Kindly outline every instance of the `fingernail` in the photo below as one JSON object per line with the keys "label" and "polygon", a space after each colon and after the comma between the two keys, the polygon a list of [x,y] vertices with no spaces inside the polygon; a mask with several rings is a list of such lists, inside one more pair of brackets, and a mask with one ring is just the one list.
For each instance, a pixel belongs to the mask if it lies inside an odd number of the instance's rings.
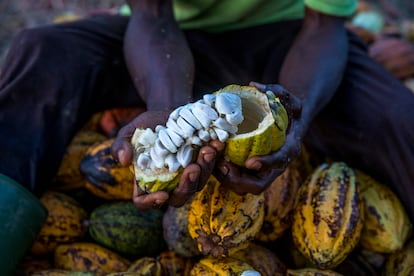
{"label": "fingernail", "polygon": [[207,153],[203,154],[203,160],[206,162],[210,162],[214,160],[216,155],[213,151],[212,153]]}
{"label": "fingernail", "polygon": [[220,170],[223,175],[226,176],[229,172],[229,170],[227,166],[220,166]]}
{"label": "fingernail", "polygon": [[125,151],[122,149],[118,151],[118,161],[120,161],[120,162],[124,159],[125,155]]}
{"label": "fingernail", "polygon": [[155,200],[154,204],[155,203],[157,205],[161,205],[165,202],[164,201],[160,200]]}
{"label": "fingernail", "polygon": [[191,173],[190,175],[189,173],[189,178],[191,182],[198,182],[198,177],[199,177],[198,173]]}
{"label": "fingernail", "polygon": [[262,163],[260,162],[254,162],[250,167],[250,169],[256,170],[260,170],[262,167]]}

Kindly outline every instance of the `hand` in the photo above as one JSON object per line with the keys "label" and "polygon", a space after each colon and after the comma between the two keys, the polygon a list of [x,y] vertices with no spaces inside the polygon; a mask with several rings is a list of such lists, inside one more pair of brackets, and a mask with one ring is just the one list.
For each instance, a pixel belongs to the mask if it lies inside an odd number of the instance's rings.
{"label": "hand", "polygon": [[[215,139],[207,145],[200,148],[198,156],[196,161],[185,168],[181,176],[178,186],[169,194],[163,191],[154,192],[148,194],[140,190],[134,182],[133,202],[137,208],[143,210],[158,207],[167,202],[171,205],[177,207],[181,206],[195,193],[203,188],[213,170],[218,153],[224,149],[224,144]],[[142,113],[131,122],[120,130],[112,146],[112,153],[124,167],[132,164],[133,150],[130,141],[135,128],[155,128],[156,125],[164,125],[169,115],[170,111],[147,111]]]}
{"label": "hand", "polygon": [[389,70],[393,75],[402,80],[406,79],[410,77],[414,76],[414,45],[404,39],[392,37],[383,37],[378,39],[372,43],[369,49],[369,55],[375,60]]}
{"label": "hand", "polygon": [[280,85],[267,85],[251,82],[250,85],[255,87],[262,91],[272,91],[281,101],[287,111],[289,119],[289,124],[285,144],[277,151],[265,156],[256,156],[248,159],[245,164],[245,168],[240,167],[224,160],[218,161],[217,166],[214,173],[218,180],[238,194],[252,193],[253,194],[259,194],[265,190],[273,181],[278,176],[283,173],[289,163],[300,154],[303,134],[304,129],[301,123],[301,101],[295,96],[291,94]]}
{"label": "hand", "polygon": [[181,207],[190,197],[203,188],[214,168],[217,154],[220,151],[224,148],[224,144],[218,141],[212,141],[209,145],[202,147],[199,152],[196,162],[189,165],[184,169],[177,187],[169,194],[164,191],[159,191],[150,193],[146,193],[139,189],[138,185],[134,184],[133,199],[134,204],[139,210],[144,210],[159,207],[165,203],[175,207]]}

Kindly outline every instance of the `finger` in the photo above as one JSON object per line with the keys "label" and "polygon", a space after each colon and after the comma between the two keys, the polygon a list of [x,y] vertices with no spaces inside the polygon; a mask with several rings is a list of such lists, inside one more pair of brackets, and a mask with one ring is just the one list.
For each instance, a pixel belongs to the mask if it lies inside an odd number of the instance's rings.
{"label": "finger", "polygon": [[212,140],[209,142],[209,146],[210,146],[215,149],[218,153],[223,151],[225,147],[225,143],[222,142],[216,139],[217,140]]}
{"label": "finger", "polygon": [[167,193],[163,191],[159,191],[151,193],[146,193],[140,190],[138,186],[134,184],[133,195],[133,202],[136,208],[140,210],[146,210],[155,208],[159,208],[167,201],[169,197],[168,193]]}
{"label": "finger", "polygon": [[114,157],[121,165],[126,166],[132,163],[133,154],[133,150],[130,142],[133,134],[135,130],[135,127],[131,124],[129,124],[120,129],[120,130],[117,135],[113,144],[112,145],[111,150],[112,154]]}
{"label": "finger", "polygon": [[283,172],[283,170],[273,169],[261,172],[262,173],[252,172],[244,168],[240,168],[233,164],[225,161],[220,161],[215,171],[215,175],[218,180],[224,185],[229,188],[233,191],[241,195],[248,193],[256,194],[260,194],[277,176]]}
{"label": "finger", "polygon": [[186,167],[181,175],[179,184],[171,193],[169,201],[169,205],[173,206],[178,207],[182,206],[191,196],[199,190],[199,180],[201,169],[198,164],[192,163]]}
{"label": "finger", "polygon": [[208,180],[214,169],[215,163],[216,165],[217,154],[218,154],[215,148],[209,146],[205,146],[201,148],[196,162],[200,167],[201,171],[200,172],[198,186],[198,190],[201,190],[204,186],[205,184]]}

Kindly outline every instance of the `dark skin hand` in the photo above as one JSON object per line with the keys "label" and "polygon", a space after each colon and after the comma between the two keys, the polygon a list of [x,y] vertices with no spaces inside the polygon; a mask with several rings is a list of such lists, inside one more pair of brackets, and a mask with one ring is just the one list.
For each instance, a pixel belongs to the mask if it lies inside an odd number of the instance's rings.
{"label": "dark skin hand", "polygon": [[[323,15],[313,11],[307,10],[303,27],[284,62],[279,79],[283,87],[279,85],[265,85],[252,82],[252,85],[263,91],[272,90],[281,100],[288,112],[290,119],[290,123],[286,141],[280,150],[269,155],[252,157],[247,160],[244,168],[238,167],[219,158],[224,145],[216,141],[202,148],[196,162],[189,165],[184,171],[178,187],[170,194],[163,192],[144,194],[135,187],[133,198],[136,207],[140,209],[148,209],[166,203],[176,206],[180,206],[197,191],[201,189],[214,168],[214,173],[219,180],[239,194],[250,193],[257,194],[263,191],[276,177],[282,173],[291,160],[299,154],[303,138],[311,121],[322,108],[329,102],[340,82],[345,65],[348,47],[343,18],[334,17]],[[150,110],[137,117],[132,123],[121,130],[112,150],[122,164],[126,165],[131,164],[132,150],[129,141],[135,127],[150,127],[160,123],[164,124],[167,117],[172,108],[178,105],[180,101],[170,101],[176,104],[166,104],[163,110]],[[161,67],[167,77],[168,73],[181,75],[172,68]],[[150,100],[147,96],[151,94],[145,92],[141,94],[144,100]],[[188,93],[182,93],[181,103]],[[149,66],[156,72],[161,69]],[[143,85],[144,90],[152,85]],[[149,106],[158,106],[155,101]],[[187,45],[182,43],[177,43],[173,45]],[[287,92],[294,90],[294,94]],[[141,87],[138,81],[137,87]],[[169,99],[178,98],[174,96]]]}
{"label": "dark skin hand", "polygon": [[400,79],[403,80],[414,76],[414,45],[411,43],[401,38],[391,37],[379,37],[370,45],[369,50],[369,55],[376,61],[381,64],[395,76]]}
{"label": "dark skin hand", "polygon": [[325,15],[306,8],[304,23],[301,30],[286,57],[278,80],[282,86],[250,83],[263,91],[269,90],[279,97],[287,110],[290,118],[290,124],[285,143],[278,151],[265,156],[250,157],[245,164],[247,170],[220,159],[214,173],[221,182],[240,194],[249,193],[258,194],[264,191],[273,181],[276,177],[280,175],[291,161],[299,155],[303,139],[312,120],[318,113],[331,99],[340,83],[347,59],[348,43],[345,27],[345,18]]}
{"label": "dark skin hand", "polygon": [[[120,130],[112,147],[112,153],[122,165],[127,166],[132,164],[133,152],[130,141],[135,128],[153,128],[157,125],[165,125],[169,113],[176,107],[192,101],[192,92],[194,73],[194,62],[185,38],[174,19],[171,0],[129,0],[128,3],[132,10],[129,24],[124,39],[124,51],[128,69],[139,95],[145,103],[147,111],[142,113],[131,122]],[[198,159],[184,170],[178,187],[170,194],[161,191],[149,194],[145,194],[134,185],[135,189],[133,196],[133,201],[136,207],[143,210],[159,206],[167,202],[172,206],[181,206],[190,196],[203,187],[213,169],[217,152],[223,149],[224,144],[214,141],[200,149]]]}
{"label": "dark skin hand", "polygon": [[256,156],[248,159],[245,164],[245,168],[240,167],[232,163],[222,159],[217,162],[217,167],[214,173],[217,179],[235,192],[242,195],[246,193],[259,194],[278,176],[284,171],[291,160],[300,154],[301,143],[297,141],[301,138],[296,136],[300,127],[301,103],[300,99],[295,96],[279,85],[275,84],[271,85],[267,85],[251,81],[250,85],[255,87],[262,92],[271,91],[278,97],[288,113],[289,121],[289,127],[287,133],[285,144],[281,149],[274,153],[266,156]]}

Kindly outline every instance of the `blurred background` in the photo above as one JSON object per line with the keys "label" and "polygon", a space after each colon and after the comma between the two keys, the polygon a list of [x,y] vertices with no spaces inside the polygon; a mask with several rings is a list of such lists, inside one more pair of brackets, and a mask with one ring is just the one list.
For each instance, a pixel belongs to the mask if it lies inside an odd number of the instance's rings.
{"label": "blurred background", "polygon": [[[10,41],[17,32],[24,28],[29,28],[58,21],[69,20],[95,13],[104,12],[117,12],[119,8],[124,2],[123,0],[0,0],[0,62],[1,62]],[[414,19],[414,0],[359,0],[362,9],[368,6],[373,9],[382,13],[387,22],[401,24],[402,21]]]}

